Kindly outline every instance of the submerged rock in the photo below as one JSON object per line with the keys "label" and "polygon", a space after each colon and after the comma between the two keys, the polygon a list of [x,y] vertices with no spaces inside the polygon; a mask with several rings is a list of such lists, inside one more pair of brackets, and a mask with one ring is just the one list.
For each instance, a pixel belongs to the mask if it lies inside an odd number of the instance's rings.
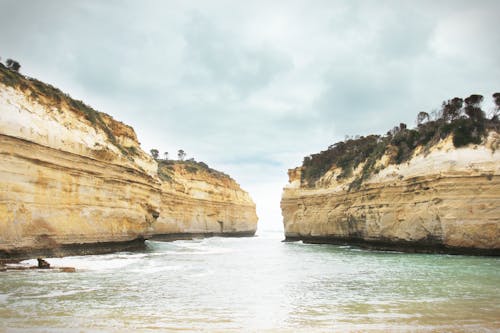
{"label": "submerged rock", "polygon": [[63,272],[76,272],[76,269],[73,267],[60,267],[59,270],[61,270]]}

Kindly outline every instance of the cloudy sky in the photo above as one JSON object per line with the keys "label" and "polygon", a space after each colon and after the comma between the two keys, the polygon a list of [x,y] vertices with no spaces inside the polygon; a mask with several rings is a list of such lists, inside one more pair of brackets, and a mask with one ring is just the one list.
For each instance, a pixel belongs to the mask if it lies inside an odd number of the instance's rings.
{"label": "cloudy sky", "polygon": [[401,121],[413,126],[416,113],[438,108],[443,100],[478,93],[486,97],[485,109],[491,108],[491,94],[500,90],[500,38],[498,20],[500,1],[348,1],[271,1],[167,1],[50,1],[0,0],[0,57],[17,59],[22,65],[21,72],[57,86],[74,97],[133,126],[145,150],[156,148],[175,157],[177,149],[184,149],[187,154],[233,176],[252,196],[257,204],[261,229],[281,227],[279,203],[282,188],[287,182],[286,170],[300,164],[304,156],[322,150],[347,135],[383,133]]}

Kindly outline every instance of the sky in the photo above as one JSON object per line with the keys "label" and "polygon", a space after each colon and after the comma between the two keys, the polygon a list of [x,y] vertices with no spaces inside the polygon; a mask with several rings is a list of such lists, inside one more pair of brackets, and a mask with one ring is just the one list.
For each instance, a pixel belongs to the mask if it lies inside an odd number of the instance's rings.
{"label": "sky", "polygon": [[134,127],[145,152],[155,148],[175,158],[179,149],[183,149],[188,156],[231,175],[256,201],[260,230],[282,229],[282,219],[279,205],[282,189],[288,182],[287,169],[299,166],[304,156],[321,151],[348,135],[382,134],[402,121],[413,127],[418,111],[430,112],[439,108],[443,100],[475,93],[485,95],[483,109],[492,110],[491,94],[500,91],[500,38],[498,20],[500,1],[403,1],[368,0],[240,1],[186,1],[0,0],[0,57],[15,59],[21,63],[21,72],[54,85],[78,99]]}

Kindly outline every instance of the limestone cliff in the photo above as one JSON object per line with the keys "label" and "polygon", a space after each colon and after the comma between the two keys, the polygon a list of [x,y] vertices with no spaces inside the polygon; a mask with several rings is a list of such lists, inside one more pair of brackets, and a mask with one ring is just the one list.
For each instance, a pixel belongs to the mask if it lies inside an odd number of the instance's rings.
{"label": "limestone cliff", "polygon": [[[481,143],[455,147],[452,134],[423,146],[418,146],[403,163],[394,163],[394,147],[388,146],[377,156],[376,148],[371,154],[375,159],[363,159],[348,172],[337,163],[329,166],[310,184],[303,173],[308,171],[306,165],[289,171],[289,183],[284,189],[281,204],[286,238],[290,240],[302,239],[306,241],[356,244],[378,248],[417,251],[461,253],[500,254],[500,156],[498,152],[500,137],[496,130],[487,130]],[[375,143],[381,142],[383,138],[377,138]],[[373,171],[367,173],[368,167]]]}
{"label": "limestone cliff", "polygon": [[60,249],[81,244],[108,244],[134,242],[158,233],[213,233],[213,231],[255,233],[257,220],[255,206],[249,196],[229,176],[219,183],[207,174],[203,177],[192,177],[178,169],[171,173],[176,183],[162,181],[158,175],[158,163],[142,150],[133,129],[105,114],[94,110],[80,101],[76,101],[56,88],[7,69],[0,63],[0,253],[11,254],[51,249]]}
{"label": "limestone cliff", "polygon": [[210,233],[217,234],[251,235],[255,234],[257,217],[254,204],[248,194],[241,190],[240,186],[228,176],[209,168],[205,164],[189,161],[183,162],[161,161],[159,167],[159,174],[162,181],[161,190],[162,188],[161,203],[162,209],[161,214],[154,226],[154,233],[158,235],[181,234],[185,233],[198,234]]}

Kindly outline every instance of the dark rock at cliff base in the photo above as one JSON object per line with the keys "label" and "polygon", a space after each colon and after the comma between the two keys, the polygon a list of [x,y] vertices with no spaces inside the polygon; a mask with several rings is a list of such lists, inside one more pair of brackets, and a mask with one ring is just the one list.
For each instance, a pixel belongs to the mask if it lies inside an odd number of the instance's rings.
{"label": "dark rock at cliff base", "polygon": [[38,259],[37,257],[38,264],[38,268],[44,269],[48,269],[50,268],[50,264],[42,258],[40,256]]}

